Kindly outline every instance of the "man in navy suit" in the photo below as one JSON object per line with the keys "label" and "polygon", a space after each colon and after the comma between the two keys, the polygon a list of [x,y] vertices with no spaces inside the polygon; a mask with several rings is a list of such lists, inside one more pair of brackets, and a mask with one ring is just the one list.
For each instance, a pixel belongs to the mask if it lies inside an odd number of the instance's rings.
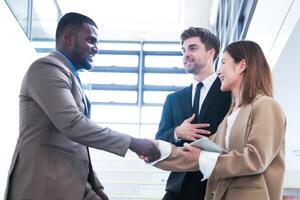
{"label": "man in navy suit", "polygon": [[[167,96],[163,109],[158,131],[156,135],[156,139],[165,140],[177,146],[182,146],[186,142],[190,142],[198,139],[203,135],[208,136],[216,132],[218,126],[221,122],[228,111],[231,103],[231,93],[225,93],[220,91],[220,81],[215,72],[214,67],[214,62],[219,53],[220,45],[219,39],[212,33],[208,30],[203,28],[190,27],[181,34],[181,41],[183,56],[183,62],[187,73],[193,74],[193,83],[189,86]],[[165,195],[162,200],[200,200],[204,199],[206,187],[206,181],[201,181],[203,177],[201,171],[195,172],[171,172],[167,182]],[[199,89],[200,98],[196,91],[199,82]]]}

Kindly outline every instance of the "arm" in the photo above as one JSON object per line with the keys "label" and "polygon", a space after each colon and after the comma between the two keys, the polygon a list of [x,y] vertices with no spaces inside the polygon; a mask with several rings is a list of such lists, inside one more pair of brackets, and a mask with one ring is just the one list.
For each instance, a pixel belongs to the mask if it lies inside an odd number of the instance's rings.
{"label": "arm", "polygon": [[33,64],[29,70],[25,78],[26,88],[26,95],[33,99],[35,103],[39,106],[48,119],[54,125],[53,130],[57,129],[61,133],[69,139],[84,145],[107,151],[115,154],[124,156],[129,146],[131,140],[130,136],[112,130],[108,128],[103,128],[99,126],[91,120],[86,117],[80,110],[80,105],[76,105],[83,102],[80,101],[76,103],[75,97],[72,93],[72,88],[76,88],[75,82],[73,82],[69,73],[61,67],[58,66],[49,62],[44,62],[40,61]]}
{"label": "arm", "polygon": [[272,99],[268,98],[254,103],[252,113],[250,117],[250,125],[248,121],[248,131],[245,146],[242,153],[235,150],[231,151],[227,154],[220,155],[218,159],[212,175],[217,178],[226,178],[253,175],[263,173],[274,159],[284,147],[285,127],[286,123],[284,115],[278,104]]}
{"label": "arm", "polygon": [[[164,140],[165,141],[169,142],[178,146],[182,146],[185,141],[193,141],[198,139],[202,137],[200,134],[202,134],[207,135],[211,133],[203,128],[209,127],[209,124],[205,123],[199,124],[192,124],[193,121],[195,117],[195,113],[190,117],[186,119],[180,124],[176,124],[176,122],[174,122],[174,111],[172,105],[172,100],[170,95],[168,95],[163,108],[161,119],[159,125],[159,129],[156,135],[156,139]],[[175,137],[176,134],[176,139]]]}
{"label": "arm", "polygon": [[[183,149],[182,147],[177,147],[173,145],[171,147],[171,151],[168,157],[165,159],[155,164],[154,166],[161,169],[169,171],[199,171],[199,166],[198,161],[200,153],[200,151],[198,148],[192,147],[189,148],[188,151]],[[166,156],[161,156],[164,157]]]}

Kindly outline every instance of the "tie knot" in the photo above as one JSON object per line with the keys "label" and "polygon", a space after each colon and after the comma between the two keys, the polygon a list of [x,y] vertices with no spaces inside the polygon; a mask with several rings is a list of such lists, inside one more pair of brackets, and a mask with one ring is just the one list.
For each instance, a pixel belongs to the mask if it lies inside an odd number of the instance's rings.
{"label": "tie knot", "polygon": [[203,84],[204,83],[200,82],[197,84],[197,88],[202,88]]}

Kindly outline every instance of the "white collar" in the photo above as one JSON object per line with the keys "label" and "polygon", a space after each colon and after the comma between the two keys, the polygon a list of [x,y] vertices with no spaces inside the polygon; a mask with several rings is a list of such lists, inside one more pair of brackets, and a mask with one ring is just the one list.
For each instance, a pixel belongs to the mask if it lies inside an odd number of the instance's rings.
{"label": "white collar", "polygon": [[[204,87],[205,87],[205,89],[209,90],[212,85],[217,77],[217,75],[218,74],[214,73],[204,79],[202,82]],[[199,82],[200,81],[194,80],[192,84],[193,84],[193,88],[195,88]]]}

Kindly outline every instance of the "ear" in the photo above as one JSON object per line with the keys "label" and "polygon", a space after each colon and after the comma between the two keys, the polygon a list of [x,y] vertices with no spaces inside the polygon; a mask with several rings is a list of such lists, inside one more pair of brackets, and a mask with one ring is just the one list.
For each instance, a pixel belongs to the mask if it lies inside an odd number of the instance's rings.
{"label": "ear", "polygon": [[247,60],[243,59],[239,62],[239,69],[238,67],[239,74],[241,74],[245,71],[247,67],[246,61]]}
{"label": "ear", "polygon": [[214,60],[214,57],[216,52],[214,48],[212,48],[208,50],[208,52],[209,56],[213,59],[211,60]]}
{"label": "ear", "polygon": [[74,41],[73,37],[73,33],[72,35],[71,31],[68,31],[68,30],[64,32],[63,37],[64,43],[68,46],[72,45],[73,43],[73,39]]}

